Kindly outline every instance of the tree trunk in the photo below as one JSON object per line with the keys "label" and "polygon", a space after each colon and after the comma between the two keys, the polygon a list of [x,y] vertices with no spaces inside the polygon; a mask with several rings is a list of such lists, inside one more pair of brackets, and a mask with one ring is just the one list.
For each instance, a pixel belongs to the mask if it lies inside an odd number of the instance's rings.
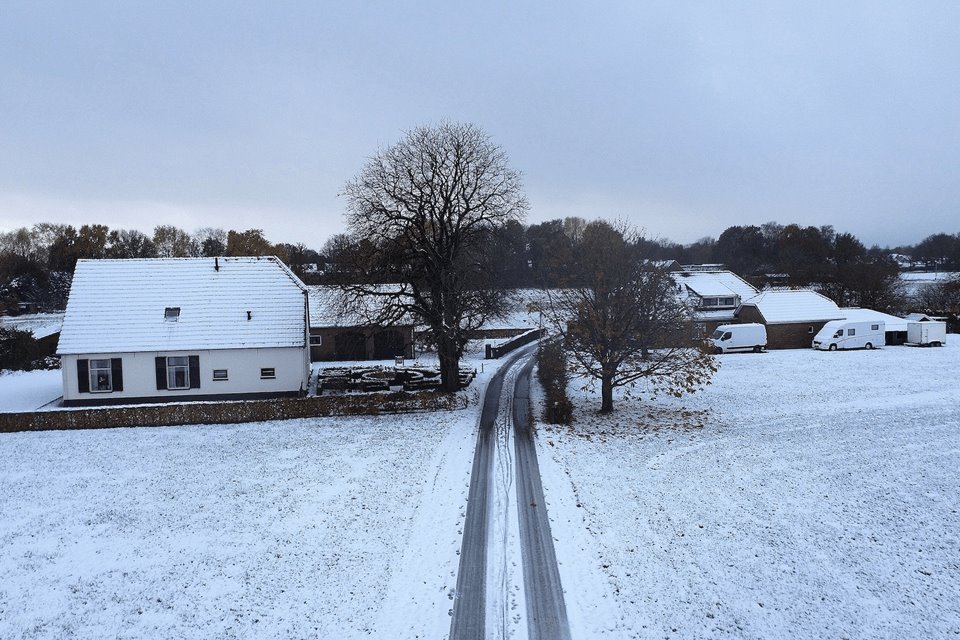
{"label": "tree trunk", "polygon": [[601,393],[602,403],[600,413],[609,413],[613,412],[613,375],[605,375],[601,377]]}
{"label": "tree trunk", "polygon": [[459,360],[456,354],[456,350],[451,340],[440,340],[438,346],[438,354],[440,366],[441,380],[441,386],[444,391],[453,392],[459,390]]}

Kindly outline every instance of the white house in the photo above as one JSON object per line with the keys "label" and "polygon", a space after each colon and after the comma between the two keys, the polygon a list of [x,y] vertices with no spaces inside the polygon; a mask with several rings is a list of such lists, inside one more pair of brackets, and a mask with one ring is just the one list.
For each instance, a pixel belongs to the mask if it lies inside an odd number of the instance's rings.
{"label": "white house", "polygon": [[309,372],[309,306],[306,286],[276,257],[242,257],[109,260],[78,260],[59,340],[65,405],[272,397],[301,394],[306,391]]}

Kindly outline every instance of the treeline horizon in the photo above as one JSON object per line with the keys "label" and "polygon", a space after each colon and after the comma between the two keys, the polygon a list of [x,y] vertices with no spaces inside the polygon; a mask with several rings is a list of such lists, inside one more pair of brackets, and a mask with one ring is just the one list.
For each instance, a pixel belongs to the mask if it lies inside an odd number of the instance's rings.
{"label": "treeline horizon", "polygon": [[[719,264],[758,285],[775,284],[806,286],[845,279],[853,280],[871,275],[894,277],[901,269],[901,264],[894,256],[898,254],[937,270],[960,270],[960,234],[933,234],[916,245],[891,248],[867,247],[851,233],[838,232],[831,226],[814,227],[770,222],[760,226],[731,226],[716,239],[706,238],[687,245],[643,237],[637,241],[644,256],[649,260],[675,261],[682,265]],[[512,221],[491,233],[487,241],[488,251],[496,257],[492,262],[502,271],[501,280],[504,287],[555,287],[564,285],[564,272],[575,258],[574,250],[588,221],[577,216],[525,225]],[[328,275],[349,278],[351,255],[364,240],[340,233],[330,238],[320,252],[326,261]]]}
{"label": "treeline horizon", "polygon": [[[18,276],[30,275],[44,282],[52,272],[72,273],[78,259],[102,259],[276,255],[298,275],[316,283],[334,283],[349,277],[349,252],[363,240],[339,233],[327,239],[318,250],[305,244],[271,243],[261,228],[240,231],[209,227],[199,228],[192,233],[172,225],[156,225],[151,235],[135,229],[113,229],[101,224],[75,226],[43,222],[0,233],[0,287]],[[836,231],[832,226],[806,226],[769,222],[762,225],[730,226],[718,238],[706,237],[690,244],[641,237],[642,251],[649,260],[674,260],[681,264],[719,264],[759,285],[774,283],[805,286],[838,280],[838,271],[858,271],[848,277],[862,278],[864,270],[888,277],[899,272],[902,266],[893,256],[902,255],[925,268],[947,271],[960,270],[960,234],[936,233],[916,244],[893,247],[865,246],[854,234]],[[550,287],[563,285],[565,267],[574,259],[573,250],[588,221],[578,216],[527,224],[512,221],[490,234],[486,249],[494,255],[502,287]],[[306,273],[306,265],[318,266]]]}

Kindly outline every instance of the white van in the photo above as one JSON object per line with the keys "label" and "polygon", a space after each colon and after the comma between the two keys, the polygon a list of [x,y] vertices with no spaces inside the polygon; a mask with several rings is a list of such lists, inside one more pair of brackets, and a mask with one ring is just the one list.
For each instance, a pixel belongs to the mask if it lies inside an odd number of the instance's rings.
{"label": "white van", "polygon": [[869,349],[885,346],[885,323],[881,321],[858,321],[834,320],[826,323],[813,339],[812,345],[814,349],[834,351],[840,349],[857,349],[862,348]]}
{"label": "white van", "polygon": [[721,353],[751,351],[758,353],[766,349],[767,337],[765,326],[757,323],[719,325],[708,341],[716,353]]}

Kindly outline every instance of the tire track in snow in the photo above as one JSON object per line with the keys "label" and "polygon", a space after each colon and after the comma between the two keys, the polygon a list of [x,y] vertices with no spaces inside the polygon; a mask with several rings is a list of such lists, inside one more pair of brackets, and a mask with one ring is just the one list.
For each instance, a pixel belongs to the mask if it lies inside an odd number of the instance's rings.
{"label": "tire track in snow", "polygon": [[[489,536],[492,513],[490,500],[496,432],[495,423],[500,410],[500,403],[505,374],[522,357],[531,353],[533,346],[518,351],[503,364],[498,372],[490,381],[486,391],[478,429],[477,445],[472,468],[467,508],[456,588],[453,600],[450,640],[483,640],[486,636],[487,610],[487,568]],[[507,616],[503,616],[502,621],[506,624]]]}

